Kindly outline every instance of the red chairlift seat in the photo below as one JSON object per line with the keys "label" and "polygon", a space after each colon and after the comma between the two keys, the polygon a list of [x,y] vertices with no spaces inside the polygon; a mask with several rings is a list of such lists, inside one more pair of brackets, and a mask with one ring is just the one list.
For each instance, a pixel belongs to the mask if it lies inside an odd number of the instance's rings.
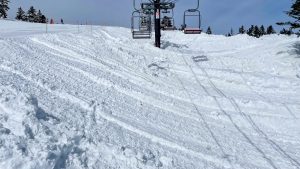
{"label": "red chairlift seat", "polygon": [[202,30],[199,28],[185,28],[184,31],[185,34],[201,34]]}
{"label": "red chairlift seat", "polygon": [[[196,1],[198,2],[196,8],[192,9],[187,9],[184,13],[182,28],[183,32],[186,34],[201,34],[202,30],[201,29],[201,12],[197,9],[199,9],[199,0]],[[194,21],[197,21],[197,27],[192,27],[187,25],[186,20],[188,17],[192,17],[198,19]]]}

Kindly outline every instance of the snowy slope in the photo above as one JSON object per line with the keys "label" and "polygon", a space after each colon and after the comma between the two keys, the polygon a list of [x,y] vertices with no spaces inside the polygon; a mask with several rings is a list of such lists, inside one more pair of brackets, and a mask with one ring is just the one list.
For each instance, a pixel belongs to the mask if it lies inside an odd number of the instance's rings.
{"label": "snowy slope", "polygon": [[61,25],[48,25],[49,34],[45,34],[45,25],[5,21],[0,19],[0,169],[58,169],[65,168],[72,169],[95,168],[100,169],[115,168],[128,169],[132,168],[199,169],[220,169],[224,168],[241,169],[300,169],[300,64],[299,51],[294,48],[300,41],[295,37],[271,35],[258,39],[240,35],[228,38],[221,36],[195,35],[185,35],[180,32],[163,32],[163,49],[153,48],[153,40],[131,40],[130,29],[113,27],[100,27]]}

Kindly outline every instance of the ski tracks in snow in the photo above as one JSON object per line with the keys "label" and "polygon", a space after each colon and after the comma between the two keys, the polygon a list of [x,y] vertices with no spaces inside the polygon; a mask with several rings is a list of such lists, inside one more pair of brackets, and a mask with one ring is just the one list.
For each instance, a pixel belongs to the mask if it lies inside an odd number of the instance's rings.
{"label": "ski tracks in snow", "polygon": [[[241,109],[237,103],[236,102],[234,98],[231,98],[226,95],[218,88],[216,86],[212,81],[209,75],[204,68],[203,68],[198,64],[200,63],[195,63],[196,67],[200,69],[204,74],[206,76],[207,80],[212,88],[218,93],[220,97],[228,99],[228,100],[238,113],[245,119],[262,138],[264,138],[267,143],[278,153],[284,158],[289,161],[293,165],[298,168],[300,167],[299,162],[295,159],[293,158],[287,153],[276,143],[269,138],[257,125],[250,116],[243,113]],[[184,61],[189,68],[194,77],[201,88],[209,95],[214,98],[215,101],[220,110],[228,117],[234,126],[248,141],[266,160],[274,169],[278,168],[273,161],[274,160],[271,160],[272,156],[269,155],[265,152],[256,144],[254,142],[251,138],[250,135],[246,134],[234,121],[231,115],[225,111],[218,100],[218,98],[209,94],[206,89],[201,83],[193,69],[188,63],[185,58],[183,54],[181,56]],[[291,114],[294,118],[296,118],[284,103],[283,105]]]}
{"label": "ski tracks in snow", "polygon": [[[224,159],[218,159],[217,157],[202,153],[185,147],[185,146],[177,144],[177,143],[150,133],[146,131],[121,120],[116,117],[103,112],[99,110],[95,112],[97,117],[98,114],[101,118],[106,120],[123,128],[124,129],[134,133],[143,137],[150,140],[152,142],[164,146],[173,151],[180,151],[190,156],[209,162],[218,166],[224,166]],[[99,77],[94,76],[78,68],[62,63],[60,64],[67,68],[72,69],[77,72],[87,77],[91,80],[101,85],[105,86],[109,88],[113,86],[115,89],[121,93],[154,106],[159,106],[157,107],[165,111],[169,111],[174,113],[185,118],[189,118],[191,120],[196,120],[198,117],[193,117],[183,114],[179,111],[174,109],[166,109],[161,102],[160,104],[154,99],[149,98],[145,100],[143,100],[139,97],[145,98],[145,96],[138,96],[138,93],[134,93],[133,91],[128,92],[121,87],[119,87],[115,84],[104,79],[99,79]],[[40,83],[38,79],[33,79],[30,74],[26,75],[19,71],[2,65],[1,69],[24,79],[32,84],[34,84],[50,93],[55,95],[61,99],[71,102],[71,103],[79,105],[85,110],[89,109],[89,105],[90,101],[87,99],[75,97],[75,96],[60,90],[54,90],[48,87],[44,84]],[[66,56],[66,55],[75,57],[80,59],[80,55],[73,53],[67,53],[69,52],[61,54]],[[45,46],[51,49],[60,50],[57,48],[47,45]],[[88,64],[91,62],[85,59],[81,61]],[[37,63],[32,63],[31,67],[36,64]],[[41,43],[35,39],[33,41]],[[37,56],[37,53],[32,56]],[[73,57],[67,57],[70,59]],[[33,46],[34,52],[35,50]]]}
{"label": "ski tracks in snow", "polygon": [[[17,86],[25,91],[37,94],[41,101],[41,105],[45,106],[47,110],[53,107],[59,107],[63,110],[69,107],[78,107],[79,110],[66,110],[66,114],[59,115],[68,119],[61,119],[61,124],[66,120],[65,127],[58,129],[57,133],[65,133],[64,128],[72,128],[76,124],[83,125],[75,127],[78,132],[84,133],[81,140],[86,140],[87,145],[94,145],[93,149],[86,152],[99,157],[102,161],[95,162],[96,166],[127,168],[199,168],[199,167],[212,169],[221,168],[266,168],[280,169],[284,166],[299,168],[299,161],[271,138],[265,130],[259,126],[251,115],[243,111],[243,107],[239,105],[234,95],[229,97],[213,80],[209,73],[198,63],[192,65],[182,53],[170,52],[166,50],[154,49],[151,43],[145,41],[145,45],[131,40],[124,28],[113,28],[113,34],[104,28],[97,28],[93,33],[67,34],[36,35],[31,37],[15,38],[0,40],[8,43],[4,45],[6,54],[11,55],[10,59],[1,56],[8,64],[0,61],[0,73],[3,73],[8,81],[3,83]],[[71,158],[72,147],[67,146],[62,148],[61,156],[63,160],[56,160],[54,168],[64,167],[68,158]],[[177,62],[179,57],[188,72],[174,72],[167,67]],[[153,75],[148,65],[156,64],[159,68],[159,63],[165,63],[164,72]],[[289,113],[290,117],[296,118],[297,114],[293,113],[289,106],[283,103],[282,105]],[[75,136],[69,133],[70,140],[79,140]],[[116,154],[119,148],[126,156]],[[101,140],[108,140],[109,146],[105,145]],[[213,112],[219,115],[205,114],[209,112]],[[69,105],[59,105],[60,101]],[[261,100],[267,101],[262,94]],[[199,77],[198,72],[202,72],[201,79]],[[38,95],[47,92],[47,96]],[[53,129],[59,128],[52,125]],[[255,161],[250,160],[257,157]],[[90,157],[90,161],[95,160]],[[87,162],[82,163],[86,166]],[[188,48],[185,52],[189,52]]]}

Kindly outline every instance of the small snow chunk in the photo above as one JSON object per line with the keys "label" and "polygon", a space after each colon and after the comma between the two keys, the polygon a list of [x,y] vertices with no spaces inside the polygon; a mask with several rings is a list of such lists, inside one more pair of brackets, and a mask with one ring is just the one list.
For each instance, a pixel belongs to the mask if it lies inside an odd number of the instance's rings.
{"label": "small snow chunk", "polygon": [[213,116],[219,116],[220,114],[220,112],[216,111],[212,111],[210,114]]}
{"label": "small snow chunk", "polygon": [[243,99],[240,101],[244,104],[250,104],[251,102],[251,101],[247,99]]}
{"label": "small snow chunk", "polygon": [[160,156],[160,160],[162,164],[162,166],[172,166],[174,162],[173,161],[171,158],[165,156],[162,156],[161,158]]}
{"label": "small snow chunk", "polygon": [[136,156],[136,152],[132,149],[131,148],[122,146],[121,149],[123,151],[123,155],[128,158],[131,157],[132,157]]}
{"label": "small snow chunk", "polygon": [[158,159],[151,150],[147,149],[142,155],[140,154],[138,155],[138,159],[140,159],[141,160],[143,164],[151,166],[162,167],[163,164],[162,164],[160,160],[158,160]]}
{"label": "small snow chunk", "polygon": [[151,63],[153,64],[148,65],[148,69],[149,68],[157,70],[165,70],[165,68],[156,63]]}

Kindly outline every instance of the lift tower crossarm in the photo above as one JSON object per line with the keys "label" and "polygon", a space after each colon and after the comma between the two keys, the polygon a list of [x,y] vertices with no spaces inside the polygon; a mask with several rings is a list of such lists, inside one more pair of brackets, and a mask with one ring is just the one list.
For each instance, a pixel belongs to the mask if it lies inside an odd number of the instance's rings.
{"label": "lift tower crossarm", "polygon": [[[161,2],[160,3],[160,9],[168,10],[169,9],[174,9],[175,7],[175,3],[169,2],[171,3]],[[155,8],[154,4],[155,2],[153,3],[141,3],[141,9],[146,10],[154,10]]]}

